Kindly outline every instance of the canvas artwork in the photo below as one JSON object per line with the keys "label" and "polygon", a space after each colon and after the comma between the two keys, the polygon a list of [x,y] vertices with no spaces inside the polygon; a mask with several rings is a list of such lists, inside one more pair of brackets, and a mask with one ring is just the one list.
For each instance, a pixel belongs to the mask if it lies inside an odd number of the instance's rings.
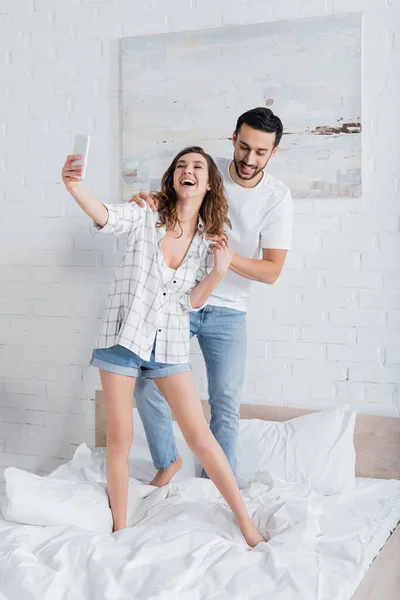
{"label": "canvas artwork", "polygon": [[361,195],[361,14],[351,14],[320,18],[220,28],[216,29],[127,38],[121,39],[122,135],[122,193],[124,198],[137,191],[158,189],[160,178],[175,154],[187,145],[200,145],[213,156],[232,157],[232,135],[238,116],[249,109],[258,106],[268,106],[283,120],[284,132],[278,153],[269,163],[267,169],[289,186],[294,197],[312,198],[335,197],[352,197]]}

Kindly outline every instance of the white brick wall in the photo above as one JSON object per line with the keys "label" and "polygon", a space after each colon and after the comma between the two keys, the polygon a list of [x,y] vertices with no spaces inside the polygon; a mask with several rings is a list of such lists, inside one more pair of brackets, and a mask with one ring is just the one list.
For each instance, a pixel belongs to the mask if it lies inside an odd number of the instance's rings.
{"label": "white brick wall", "polygon": [[[71,3],[51,0],[2,0],[0,7],[1,58],[0,117],[0,284],[0,481],[5,467],[11,465],[44,473],[71,456],[77,444],[94,442],[94,391],[99,385],[98,375],[87,363],[120,249],[116,240],[92,238],[88,222],[60,184],[60,170],[76,131],[89,131],[93,137],[87,185],[105,201],[117,201],[119,186],[119,122],[118,37],[313,16],[363,10],[363,197],[355,199],[297,200],[294,245],[281,278],[273,287],[255,285],[249,316],[249,358],[244,401],[325,408],[346,401],[365,412],[400,416],[400,244],[399,240],[400,160],[398,101],[400,90],[400,13],[399,0],[153,0],[75,0]],[[193,364],[203,397],[206,393],[205,372],[195,342]]]}

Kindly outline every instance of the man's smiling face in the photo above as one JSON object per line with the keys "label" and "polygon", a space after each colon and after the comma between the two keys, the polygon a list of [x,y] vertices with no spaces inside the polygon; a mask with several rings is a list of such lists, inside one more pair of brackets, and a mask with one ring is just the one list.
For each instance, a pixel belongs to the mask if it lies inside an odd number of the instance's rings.
{"label": "man's smiling face", "polygon": [[258,176],[266,166],[269,160],[277,151],[277,147],[274,147],[276,136],[275,132],[271,133],[255,129],[244,123],[241,126],[238,132],[234,132],[233,137],[234,155],[233,159],[237,176],[243,180],[248,181]]}

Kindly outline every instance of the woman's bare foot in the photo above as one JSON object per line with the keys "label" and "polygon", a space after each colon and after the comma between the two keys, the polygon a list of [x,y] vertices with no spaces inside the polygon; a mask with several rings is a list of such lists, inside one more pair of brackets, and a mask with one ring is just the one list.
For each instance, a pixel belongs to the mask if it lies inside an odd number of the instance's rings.
{"label": "woman's bare foot", "polygon": [[182,468],[183,464],[182,457],[178,456],[177,460],[173,463],[166,469],[161,471],[158,471],[156,475],[149,485],[152,485],[157,487],[161,487],[169,483],[173,476]]}
{"label": "woman's bare foot", "polygon": [[248,545],[253,548],[260,542],[267,542],[268,540],[261,535],[252,521],[251,521],[245,526],[241,528],[242,533],[245,538]]}

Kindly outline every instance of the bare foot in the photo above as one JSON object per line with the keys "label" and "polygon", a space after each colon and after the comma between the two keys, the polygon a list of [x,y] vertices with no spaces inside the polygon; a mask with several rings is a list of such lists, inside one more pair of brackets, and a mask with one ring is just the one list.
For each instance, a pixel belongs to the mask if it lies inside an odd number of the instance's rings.
{"label": "bare foot", "polygon": [[252,521],[244,527],[240,529],[248,545],[253,548],[254,547],[261,542],[267,542],[268,540],[261,535]]}
{"label": "bare foot", "polygon": [[157,487],[161,487],[169,483],[173,476],[182,468],[183,464],[182,457],[178,456],[177,460],[173,463],[166,469],[161,471],[158,471],[156,475],[149,485],[152,485]]}

